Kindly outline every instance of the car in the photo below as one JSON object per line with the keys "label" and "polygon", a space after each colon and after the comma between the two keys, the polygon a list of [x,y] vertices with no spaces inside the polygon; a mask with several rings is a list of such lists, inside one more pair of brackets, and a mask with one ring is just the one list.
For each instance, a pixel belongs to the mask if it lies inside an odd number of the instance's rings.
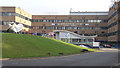
{"label": "car", "polygon": [[103,47],[107,48],[111,48],[111,45],[107,44],[103,44]]}
{"label": "car", "polygon": [[78,46],[86,48],[89,48],[87,46],[83,45],[78,45]]}
{"label": "car", "polygon": [[111,45],[106,45],[106,48],[111,48]]}
{"label": "car", "polygon": [[77,45],[79,46],[87,48],[94,48],[90,45],[86,44],[79,44],[81,45]]}
{"label": "car", "polygon": [[89,48],[93,48],[93,46],[87,44],[83,44]]}

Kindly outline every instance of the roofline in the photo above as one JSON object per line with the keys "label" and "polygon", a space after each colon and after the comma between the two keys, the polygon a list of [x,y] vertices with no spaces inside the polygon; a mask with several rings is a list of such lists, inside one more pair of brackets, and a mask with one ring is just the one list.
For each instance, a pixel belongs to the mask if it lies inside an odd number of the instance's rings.
{"label": "roofline", "polygon": [[69,12],[72,13],[110,13],[107,11],[103,11],[105,12]]}
{"label": "roofline", "polygon": [[[31,15],[34,16],[77,16],[75,15]],[[86,16],[84,15],[76,15],[79,16]],[[86,15],[89,16],[94,16],[96,15]],[[101,15],[97,15],[97,16],[101,16]],[[103,16],[107,16],[105,15],[103,15]]]}
{"label": "roofline", "polygon": [[53,32],[66,32],[70,33],[79,37],[97,37],[97,35],[93,36],[85,36],[77,34],[76,33],[65,30],[53,30]]}

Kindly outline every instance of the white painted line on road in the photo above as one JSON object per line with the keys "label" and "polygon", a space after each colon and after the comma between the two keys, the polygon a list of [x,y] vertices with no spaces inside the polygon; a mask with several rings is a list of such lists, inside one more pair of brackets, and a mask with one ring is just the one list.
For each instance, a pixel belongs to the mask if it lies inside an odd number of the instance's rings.
{"label": "white painted line on road", "polygon": [[0,59],[1,60],[9,60],[11,58],[2,58],[4,59]]}

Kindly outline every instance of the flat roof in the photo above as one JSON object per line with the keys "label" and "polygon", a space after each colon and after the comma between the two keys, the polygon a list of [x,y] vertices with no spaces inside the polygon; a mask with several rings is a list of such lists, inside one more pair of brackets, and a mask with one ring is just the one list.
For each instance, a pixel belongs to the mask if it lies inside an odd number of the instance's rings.
{"label": "flat roof", "polygon": [[70,15],[108,15],[108,14],[107,10],[106,12],[70,12]]}
{"label": "flat roof", "polygon": [[70,31],[64,30],[53,30],[54,33],[59,32],[64,32],[72,34],[79,37],[85,37],[83,38],[87,37],[92,38],[97,37],[97,35],[93,36],[88,36],[80,35],[76,33]]}

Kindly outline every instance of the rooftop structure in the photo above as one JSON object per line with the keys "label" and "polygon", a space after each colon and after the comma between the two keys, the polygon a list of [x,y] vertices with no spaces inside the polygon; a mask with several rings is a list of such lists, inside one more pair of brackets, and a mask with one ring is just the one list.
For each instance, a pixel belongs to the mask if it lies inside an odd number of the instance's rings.
{"label": "rooftop structure", "polygon": [[108,15],[108,12],[70,12],[70,15]]}

